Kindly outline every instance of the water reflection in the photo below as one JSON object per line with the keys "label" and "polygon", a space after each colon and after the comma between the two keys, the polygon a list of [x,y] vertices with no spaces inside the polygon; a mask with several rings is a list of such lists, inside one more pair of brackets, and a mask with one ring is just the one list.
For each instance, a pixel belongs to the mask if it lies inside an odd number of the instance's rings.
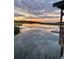
{"label": "water reflection", "polygon": [[29,30],[37,30],[35,29],[39,30],[48,31],[48,32],[55,31],[59,31],[59,26],[53,25],[47,25],[35,24],[22,24],[22,26],[20,26],[21,32],[23,32]]}
{"label": "water reflection", "polygon": [[53,33],[52,33],[45,31],[39,30],[35,29],[37,30],[27,30],[27,32],[23,32],[15,36],[15,42],[14,40],[15,44],[15,53],[14,56],[15,54],[15,59],[59,59],[60,53],[60,46],[58,44],[58,36]]}
{"label": "water reflection", "polygon": [[14,39],[15,44],[14,42],[15,51],[14,49],[15,55],[14,53],[15,57],[13,58],[18,59],[59,59],[60,57],[59,58],[60,54],[60,47],[58,43],[59,39],[59,35],[57,33],[53,33],[50,31],[54,30],[58,31],[58,26],[50,26],[46,25],[32,24],[25,24],[21,26],[20,25],[21,33],[15,36],[15,41]]}

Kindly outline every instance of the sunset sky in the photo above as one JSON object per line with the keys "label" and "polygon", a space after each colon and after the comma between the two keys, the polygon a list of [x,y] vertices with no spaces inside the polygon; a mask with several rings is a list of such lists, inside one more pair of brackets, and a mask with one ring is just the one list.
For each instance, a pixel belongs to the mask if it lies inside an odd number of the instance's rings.
{"label": "sunset sky", "polygon": [[35,21],[48,22],[52,22],[50,21],[54,22],[59,21],[60,13],[60,9],[53,7],[53,5],[52,4],[56,2],[60,1],[62,0],[14,0],[14,20],[18,20],[29,21],[30,20],[31,21]]}

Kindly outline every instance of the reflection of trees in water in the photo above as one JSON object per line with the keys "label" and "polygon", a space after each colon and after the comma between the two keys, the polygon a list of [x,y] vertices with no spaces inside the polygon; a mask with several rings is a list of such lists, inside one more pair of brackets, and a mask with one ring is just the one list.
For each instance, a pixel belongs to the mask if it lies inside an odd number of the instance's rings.
{"label": "reflection of trees in water", "polygon": [[15,36],[15,42],[14,40],[15,44],[14,47],[15,45],[15,59],[59,59],[60,54],[59,56],[60,52],[60,47],[57,43],[58,39],[57,41],[58,37],[57,36],[51,33],[46,32],[38,30],[32,30],[34,31],[30,31],[23,33],[20,34]]}

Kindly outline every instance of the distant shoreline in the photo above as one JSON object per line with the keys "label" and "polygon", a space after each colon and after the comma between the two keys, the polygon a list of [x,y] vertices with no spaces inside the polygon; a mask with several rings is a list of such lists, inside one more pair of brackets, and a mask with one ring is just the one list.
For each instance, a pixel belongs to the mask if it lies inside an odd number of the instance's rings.
{"label": "distant shoreline", "polygon": [[45,22],[40,22],[28,21],[15,21],[13,22],[20,25],[23,24],[38,24],[49,25],[60,25],[60,24],[64,25],[64,22],[60,23],[61,22],[55,22],[51,23],[47,22],[49,23]]}

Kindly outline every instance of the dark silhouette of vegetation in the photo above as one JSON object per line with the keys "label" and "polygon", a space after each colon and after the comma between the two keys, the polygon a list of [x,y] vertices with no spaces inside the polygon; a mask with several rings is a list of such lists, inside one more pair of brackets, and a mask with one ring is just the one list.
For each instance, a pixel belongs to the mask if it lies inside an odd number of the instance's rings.
{"label": "dark silhouette of vegetation", "polygon": [[20,33],[20,28],[15,26],[14,27],[14,35],[16,35]]}
{"label": "dark silhouette of vegetation", "polygon": [[64,10],[64,0],[57,2],[53,4],[53,7],[56,7],[60,9]]}
{"label": "dark silhouette of vegetation", "polygon": [[60,23],[60,22],[49,23],[45,22],[40,22],[28,21],[14,21],[16,25],[17,23],[18,25],[27,24],[38,24],[49,25],[60,25],[60,24],[64,25],[64,22]]}
{"label": "dark silhouette of vegetation", "polygon": [[[63,47],[64,43],[64,27],[62,30],[62,24],[60,24],[60,33],[59,38],[59,42],[62,42],[60,43],[61,47],[61,50],[60,57],[64,56],[63,55],[64,49],[64,45]],[[64,0],[57,2],[53,4],[53,7],[57,7],[57,8],[61,9],[61,14],[60,19],[60,23],[62,23],[62,18],[64,14],[63,12],[64,8]],[[63,34],[62,32],[63,29]]]}

